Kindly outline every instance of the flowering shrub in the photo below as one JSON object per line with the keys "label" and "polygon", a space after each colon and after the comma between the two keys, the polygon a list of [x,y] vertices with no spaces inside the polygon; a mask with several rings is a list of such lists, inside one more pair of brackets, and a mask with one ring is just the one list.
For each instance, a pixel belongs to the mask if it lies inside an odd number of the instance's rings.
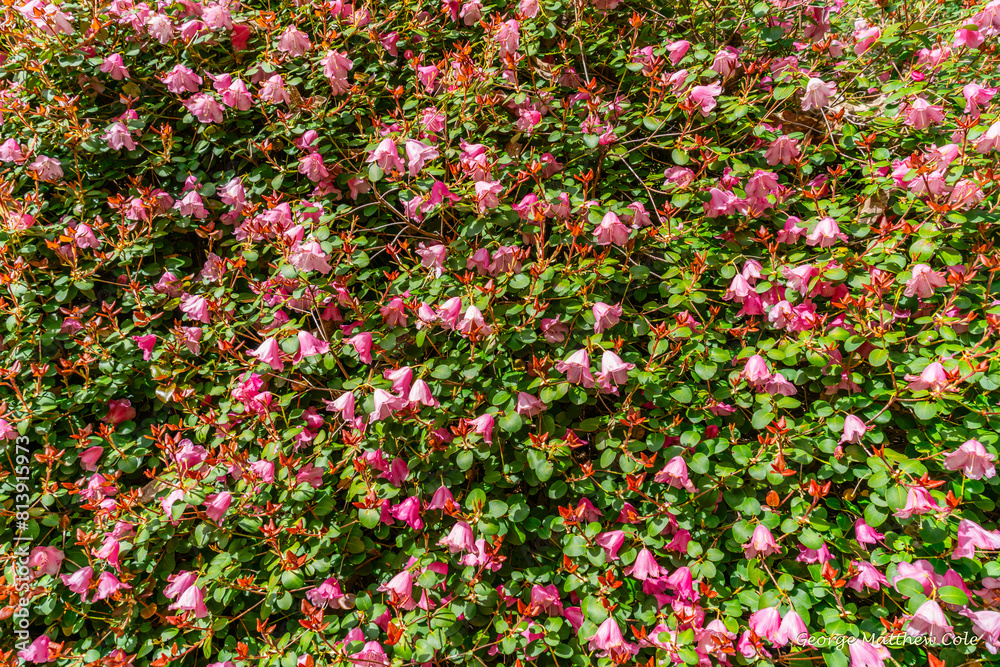
{"label": "flowering shrub", "polygon": [[[241,3],[235,0],[86,3],[15,0],[5,3],[0,51],[0,192],[3,331],[0,500],[4,505],[2,606],[4,662],[113,667],[188,665],[608,664],[661,659],[671,664],[967,665],[1000,651],[1000,578],[996,462],[1000,386],[996,156],[1000,143],[996,81],[1000,2],[716,2],[638,3],[565,0]],[[895,632],[921,641],[903,648],[881,644]]]}

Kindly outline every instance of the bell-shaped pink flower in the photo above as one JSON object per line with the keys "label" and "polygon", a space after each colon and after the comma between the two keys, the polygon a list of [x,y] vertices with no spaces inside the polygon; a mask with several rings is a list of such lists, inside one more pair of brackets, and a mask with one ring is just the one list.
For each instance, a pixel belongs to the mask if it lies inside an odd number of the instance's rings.
{"label": "bell-shaped pink flower", "polygon": [[856,561],[852,564],[858,569],[858,574],[847,583],[847,587],[860,592],[866,589],[879,590],[882,585],[888,585],[888,581],[884,574],[874,565],[866,561]]}
{"label": "bell-shaped pink flower", "polygon": [[624,662],[630,656],[638,652],[638,647],[625,641],[619,626],[613,617],[609,616],[598,628],[595,634],[588,640],[588,649],[592,651],[600,651],[601,657],[610,657],[617,662]]}
{"label": "bell-shaped pink flower", "polygon": [[582,348],[571,354],[566,360],[557,361],[556,368],[558,372],[565,373],[567,382],[581,385],[586,388],[590,388],[594,386],[595,382],[594,378],[590,371],[590,363],[588,354],[586,349]]}
{"label": "bell-shaped pink flower", "polygon": [[97,593],[93,600],[95,602],[106,599],[114,595],[118,591],[124,589],[132,589],[131,585],[123,583],[114,575],[108,572],[102,572],[98,578],[97,583]]}
{"label": "bell-shaped pink flower", "polygon": [[65,557],[64,553],[60,549],[53,547],[39,546],[33,548],[28,559],[28,566],[32,568],[36,569],[38,575],[48,575],[53,576],[57,574]]}
{"label": "bell-shaped pink flower", "polygon": [[442,485],[436,490],[431,499],[430,503],[427,504],[426,509],[433,510],[443,510],[455,505],[455,500],[451,492],[447,487]]}
{"label": "bell-shaped pink flower", "polygon": [[521,415],[527,417],[533,417],[547,409],[547,406],[543,402],[533,395],[523,392],[519,392],[516,405],[516,412]]}
{"label": "bell-shaped pink flower", "polygon": [[850,659],[850,667],[884,667],[886,659],[891,657],[888,649],[881,645],[875,645],[859,639],[856,639],[848,644]]}
{"label": "bell-shaped pink flower", "polygon": [[276,339],[272,338],[268,338],[254,351],[249,353],[249,356],[255,357],[262,363],[268,364],[273,371],[281,371],[285,368],[281,358],[281,349]]}
{"label": "bell-shaped pink flower", "polygon": [[418,379],[411,388],[408,394],[408,400],[411,407],[415,407],[419,405],[423,405],[429,407],[436,407],[440,405],[434,397],[430,387],[424,380]]}
{"label": "bell-shaped pink flower", "polygon": [[977,439],[970,439],[964,443],[956,450],[946,455],[944,461],[944,467],[949,470],[962,470],[967,478],[977,480],[985,478],[989,479],[995,477],[996,471],[993,463],[995,456],[987,452],[984,446]]}
{"label": "bell-shaped pink flower", "polygon": [[100,68],[101,72],[109,74],[110,77],[115,80],[129,79],[130,75],[128,70],[125,66],[123,60],[122,55],[118,53],[114,53],[104,58]]}
{"label": "bell-shaped pink flower", "polygon": [[204,596],[203,591],[197,586],[191,585],[186,588],[169,608],[184,611],[193,611],[195,618],[203,618],[208,616],[208,610],[204,603]]}
{"label": "bell-shaped pink flower", "polygon": [[742,545],[746,558],[753,558],[759,555],[765,556],[778,554],[782,551],[774,539],[770,530],[762,524],[758,524],[753,533],[750,542]]}
{"label": "bell-shaped pink flower", "polygon": [[366,364],[372,364],[372,352],[373,341],[372,334],[368,332],[363,332],[343,341],[347,345],[353,346],[361,361]]}
{"label": "bell-shaped pink flower", "polygon": [[976,548],[994,551],[1000,549],[1000,532],[987,530],[974,521],[964,519],[959,522],[956,540],[957,544],[951,556],[952,560],[963,558],[975,559],[975,552]]}
{"label": "bell-shaped pink flower", "polygon": [[18,657],[26,662],[37,664],[44,664],[53,661],[50,650],[49,645],[52,642],[48,636],[43,634],[34,639],[28,647],[18,652]]}
{"label": "bell-shaped pink flower", "polygon": [[909,518],[915,514],[919,515],[942,510],[937,504],[927,489],[919,486],[913,486],[909,488],[905,506],[893,514],[898,518]]}
{"label": "bell-shaped pink flower", "polygon": [[617,324],[620,320],[623,311],[621,305],[611,305],[601,302],[597,302],[592,308],[592,312],[595,319],[594,330],[597,333],[601,333]]}
{"label": "bell-shaped pink flower", "polygon": [[804,622],[799,614],[792,609],[782,617],[780,625],[777,631],[772,638],[773,643],[777,646],[783,646],[790,644],[802,646],[807,644],[810,634]]}
{"label": "bell-shaped pink flower", "polygon": [[485,443],[492,444],[492,436],[494,425],[494,415],[486,413],[478,417],[467,422],[470,427],[472,427],[473,431],[481,435]]}
{"label": "bell-shaped pink flower", "polygon": [[943,611],[937,602],[933,600],[926,600],[913,615],[908,617],[909,623],[906,629],[906,633],[911,636],[927,635],[936,643],[941,644],[945,637],[953,633],[953,627],[948,622]]}
{"label": "bell-shaped pink flower", "polygon": [[83,602],[87,602],[87,596],[89,587],[93,578],[93,568],[90,566],[86,566],[69,575],[60,575],[60,577],[69,590],[80,595]]}
{"label": "bell-shaped pink flower", "polygon": [[448,535],[440,539],[438,543],[443,546],[447,546],[452,553],[464,552],[468,553],[474,551],[475,547],[475,540],[473,532],[469,524],[464,521],[458,521],[451,529]]}
{"label": "bell-shaped pink flower", "polygon": [[935,288],[946,287],[947,281],[944,275],[935,271],[925,264],[916,264],[911,271],[911,277],[906,283],[906,287],[904,291],[904,295],[910,297],[915,295],[923,299],[933,296]]}
{"label": "bell-shaped pink flower", "polygon": [[625,574],[632,576],[641,581],[658,578],[664,574],[664,570],[660,567],[652,553],[644,547],[639,553],[632,565],[624,569]]}
{"label": "bell-shaped pink flower", "polygon": [[781,616],[778,608],[766,608],[752,613],[749,620],[749,627],[757,636],[770,641],[774,639],[780,627],[781,621]]}
{"label": "bell-shaped pink flower", "polygon": [[856,444],[860,442],[868,429],[864,422],[859,418],[853,415],[848,415],[845,419],[843,433],[839,443],[843,444],[847,443],[852,444]]}
{"label": "bell-shaped pink flower", "polygon": [[228,490],[217,494],[211,494],[207,496],[204,502],[206,515],[211,519],[217,523],[221,523],[222,518],[228,510],[232,501],[232,495]]}
{"label": "bell-shaped pink flower", "polygon": [[837,84],[824,82],[821,78],[812,77],[807,83],[804,95],[802,99],[802,108],[805,112],[811,109],[821,109],[825,107],[829,104],[829,99],[835,92]]}
{"label": "bell-shaped pink flower", "polygon": [[606,561],[611,561],[619,559],[618,552],[624,542],[625,535],[623,531],[617,530],[598,534],[595,539],[595,543],[602,547],[605,551]]}
{"label": "bell-shaped pink flower", "polygon": [[909,382],[908,388],[913,391],[928,390],[932,392],[936,392],[946,387],[950,384],[947,373],[941,363],[935,361],[930,364],[917,376],[908,374],[903,378]]}
{"label": "bell-shaped pink flower", "polygon": [[884,538],[884,535],[873,528],[867,525],[863,518],[859,518],[855,524],[855,531],[856,539],[864,549],[869,544],[875,544],[880,540]]}
{"label": "bell-shaped pink flower", "polygon": [[676,456],[669,460],[663,469],[655,475],[654,480],[659,483],[665,483],[674,488],[682,488],[692,493],[697,489],[689,479],[687,463],[681,456]]}

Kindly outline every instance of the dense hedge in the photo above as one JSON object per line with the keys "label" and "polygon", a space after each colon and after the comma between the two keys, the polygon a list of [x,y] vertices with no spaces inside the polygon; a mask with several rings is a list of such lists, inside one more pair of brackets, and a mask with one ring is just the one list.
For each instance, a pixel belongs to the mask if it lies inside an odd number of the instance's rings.
{"label": "dense hedge", "polygon": [[[1000,648],[1000,577],[996,461],[1000,390],[997,179],[1000,1],[769,2],[469,1],[70,2],[10,0],[0,27],[1,460],[3,661],[83,667],[531,664],[561,666],[662,659],[676,664],[987,665]],[[895,632],[917,643],[883,646]]]}

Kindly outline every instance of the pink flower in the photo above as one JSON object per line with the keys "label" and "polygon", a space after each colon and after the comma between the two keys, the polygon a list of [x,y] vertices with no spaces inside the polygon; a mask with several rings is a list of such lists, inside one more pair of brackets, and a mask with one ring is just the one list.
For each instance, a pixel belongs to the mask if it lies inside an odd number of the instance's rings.
{"label": "pink flower", "polygon": [[847,587],[860,592],[866,589],[879,590],[882,585],[888,585],[888,581],[879,569],[867,561],[856,561],[852,564],[858,569],[858,574],[847,583]]}
{"label": "pink flower", "polygon": [[619,322],[623,311],[621,305],[611,305],[601,302],[596,302],[592,308],[592,312],[595,319],[594,330],[597,333],[601,333],[615,325]]}
{"label": "pink flower", "polygon": [[108,572],[102,572],[98,578],[97,585],[97,593],[93,599],[94,602],[106,599],[113,596],[116,592],[122,589],[132,589],[130,585],[122,583],[116,576]]}
{"label": "pink flower", "polygon": [[276,339],[268,338],[254,351],[249,353],[249,356],[257,358],[259,362],[268,364],[273,371],[282,371],[284,368],[284,364],[281,359],[281,349]]}
{"label": "pink flower", "polygon": [[306,596],[313,605],[324,609],[344,596],[339,583],[336,579],[331,577],[326,579],[318,586],[307,592]]}
{"label": "pink flower", "polygon": [[850,659],[850,667],[884,667],[884,660],[890,657],[889,652],[883,645],[874,645],[868,642],[856,639],[848,644]]}
{"label": "pink flower", "polygon": [[322,485],[323,470],[311,463],[309,463],[300,468],[295,477],[295,484],[309,484],[313,488],[318,490]]}
{"label": "pink flower", "polygon": [[863,518],[859,518],[855,524],[855,530],[856,540],[864,547],[869,544],[875,544],[880,540],[884,538],[884,535],[873,528],[867,525]]}
{"label": "pink flower", "polygon": [[327,255],[323,250],[319,242],[314,240],[300,245],[294,250],[289,259],[290,264],[301,271],[317,271],[325,276],[332,270],[327,261]]}
{"label": "pink flower", "polygon": [[994,611],[965,611],[960,613],[972,622],[974,634],[984,640],[984,646],[991,654],[996,655],[1000,650],[1000,612]]}
{"label": "pink flower", "polygon": [[132,338],[143,353],[143,360],[149,362],[157,340],[156,335],[149,334],[151,335],[139,336],[132,336]]}
{"label": "pink flower", "polygon": [[611,531],[598,534],[595,539],[595,543],[602,547],[605,551],[606,561],[611,561],[619,559],[618,552],[624,542],[625,535],[623,531]]}
{"label": "pink flower", "polygon": [[667,50],[671,63],[676,66],[684,57],[692,45],[688,40],[677,40],[667,45]]}
{"label": "pink flower", "polygon": [[507,55],[512,55],[516,53],[519,45],[519,25],[516,20],[512,19],[501,23],[495,37],[500,46],[500,52],[501,58]]}
{"label": "pink flower", "polygon": [[108,144],[111,149],[118,150],[124,148],[127,150],[135,150],[136,145],[128,128],[122,122],[116,122],[109,126],[102,137]]}
{"label": "pink flower", "polygon": [[28,647],[18,652],[17,656],[26,662],[37,664],[42,664],[50,662],[54,659],[50,655],[49,645],[51,641],[49,637],[43,634],[34,639]]}
{"label": "pink flower", "polygon": [[770,640],[774,639],[781,625],[781,616],[778,608],[766,608],[752,613],[749,620],[749,626],[752,631],[760,637],[764,639]]}
{"label": "pink flower", "polygon": [[367,162],[374,163],[380,167],[385,173],[390,174],[394,171],[401,173],[404,171],[404,166],[402,161],[399,156],[398,149],[392,139],[387,137],[377,146],[367,159]]}
{"label": "pink flower", "polygon": [[301,362],[303,358],[321,355],[328,353],[330,348],[328,343],[316,337],[309,332],[304,330],[300,330],[297,335],[298,345],[298,350],[293,360],[295,364]]}
{"label": "pink flower", "polygon": [[63,552],[56,547],[39,546],[32,549],[28,559],[28,566],[38,570],[38,575],[48,575],[52,576],[57,575],[65,556]]}
{"label": "pink flower", "polygon": [[204,502],[206,515],[211,519],[217,523],[221,523],[222,518],[228,510],[232,501],[232,495],[227,490],[217,494],[211,494],[207,496]]}
{"label": "pink flower", "polygon": [[805,112],[811,109],[821,109],[829,104],[829,99],[835,92],[836,88],[836,84],[825,82],[821,79],[813,77],[808,81],[802,101],[802,108]]}
{"label": "pink flower", "polygon": [[627,243],[630,235],[630,230],[619,218],[615,213],[609,211],[602,219],[595,232],[595,238],[598,245],[606,246],[612,244],[623,246]]}
{"label": "pink flower", "polygon": [[869,50],[876,41],[880,38],[881,32],[878,27],[869,27],[858,32],[855,36],[858,40],[853,50],[857,56],[861,56]]}
{"label": "pink flower", "polygon": [[843,434],[838,444],[850,443],[855,444],[860,442],[868,429],[864,422],[854,415],[849,415],[845,418],[844,425]]}
{"label": "pink flower", "polygon": [[[328,79],[331,89],[332,95],[339,95],[347,93],[351,88],[348,78],[348,73],[353,67],[353,61],[349,59],[346,53],[331,51],[320,61],[324,66],[324,74]],[[398,171],[402,172],[402,165]]]}
{"label": "pink flower", "polygon": [[487,210],[495,208],[499,206],[499,202],[498,195],[503,191],[503,187],[500,181],[489,181],[484,180],[475,182],[475,190],[477,206],[479,213],[482,214]]}
{"label": "pink flower", "polygon": [[516,409],[517,414],[531,418],[548,408],[545,404],[533,395],[520,391],[517,398]]}
{"label": "pink flower", "polygon": [[196,573],[185,571],[181,571],[168,577],[169,584],[164,590],[164,595],[169,599],[175,599],[196,582],[197,578]]}
{"label": "pink flower", "polygon": [[781,135],[774,141],[765,153],[766,160],[769,165],[774,166],[780,164],[788,165],[799,158],[800,154],[797,141],[786,135]]}
{"label": "pink flower", "polygon": [[43,181],[53,183],[58,181],[63,178],[64,174],[59,160],[48,157],[49,156],[40,155],[29,165],[28,170],[35,174],[37,178]]}
{"label": "pink flower", "polygon": [[832,217],[822,217],[816,224],[813,229],[806,237],[806,244],[810,246],[818,245],[821,248],[829,247],[835,245],[836,240],[847,241],[848,237],[840,231],[838,223]]}
{"label": "pink flower", "polygon": [[434,277],[440,277],[444,270],[444,262],[447,257],[448,251],[447,245],[439,244],[435,244],[431,246],[426,246],[421,242],[418,246],[416,253],[421,259],[421,267],[432,269]]}
{"label": "pink flower", "polygon": [[292,25],[287,27],[280,37],[279,42],[278,49],[283,52],[296,57],[302,56],[311,49],[311,44],[306,34]]}
{"label": "pink flower", "polygon": [[615,353],[607,349],[602,355],[601,370],[600,377],[607,383],[613,385],[621,385],[627,383],[628,371],[635,369],[635,364],[625,362]]}
{"label": "pink flower", "polygon": [[763,385],[770,380],[772,375],[768,368],[765,359],[759,355],[753,355],[747,361],[741,374],[744,376],[749,384],[759,387]]}
{"label": "pink flower", "polygon": [[746,558],[753,558],[759,555],[769,556],[780,553],[781,549],[776,543],[770,530],[762,524],[758,524],[753,533],[750,542],[742,545]]}
{"label": "pink flower", "polygon": [[473,431],[483,436],[484,442],[488,444],[492,444],[492,434],[494,426],[494,418],[492,414],[487,413],[467,422],[468,425],[473,428]]}
{"label": "pink flower", "polygon": [[975,559],[975,549],[1000,550],[1000,531],[988,531],[974,521],[963,519],[959,524],[956,540],[957,544],[951,556],[953,560],[964,558]]}
{"label": "pink flower", "polygon": [[419,498],[415,496],[411,496],[390,510],[391,515],[396,519],[405,522],[412,530],[423,530],[424,524],[420,516],[420,503]]}
{"label": "pink flower", "polygon": [[373,343],[372,334],[368,332],[363,332],[343,341],[345,345],[349,345],[353,346],[361,361],[366,364],[371,364],[373,360],[371,354]]}
{"label": "pink flower", "polygon": [[738,51],[733,47],[726,46],[719,50],[715,56],[710,69],[721,75],[724,79],[731,76],[739,66],[738,57]]}
{"label": "pink flower", "polygon": [[908,388],[913,391],[928,390],[932,392],[937,392],[947,387],[950,383],[946,372],[943,366],[938,362],[932,362],[917,376],[908,374],[903,377],[909,382]]}
{"label": "pink flower", "polygon": [[665,571],[660,567],[652,553],[644,547],[639,553],[632,565],[624,569],[624,573],[641,581],[645,581],[648,579],[655,579],[665,574]]}
{"label": "pink flower", "polygon": [[0,162],[8,163],[23,164],[26,160],[16,139],[10,138],[0,144]]}
{"label": "pink flower", "polygon": [[595,634],[588,640],[588,649],[592,651],[601,651],[601,657],[610,657],[617,662],[623,662],[630,656],[638,652],[638,647],[625,641],[618,625],[613,617],[609,616],[599,627]]}
{"label": "pink flower", "polygon": [[917,130],[921,130],[926,128],[933,124],[940,124],[944,119],[944,115],[942,106],[932,105],[923,98],[917,98],[912,104],[907,107],[906,114],[905,124],[912,126]]}
{"label": "pink flower", "polygon": [[944,275],[931,269],[927,264],[916,264],[911,271],[911,277],[906,283],[906,287],[904,291],[904,296],[911,297],[916,295],[920,298],[925,299],[934,295],[935,288],[944,287],[948,284]]}
{"label": "pink flower", "polygon": [[663,469],[655,475],[654,480],[659,483],[664,483],[673,488],[682,488],[693,493],[696,489],[692,482],[689,480],[687,464],[681,456],[676,456],[669,460]]}
{"label": "pink flower", "polygon": [[83,602],[87,602],[87,595],[89,587],[93,578],[93,568],[89,566],[85,566],[75,572],[71,575],[60,575],[60,577],[69,590],[80,595]]}
{"label": "pink flower", "polygon": [[406,400],[400,397],[395,396],[381,389],[375,389],[373,396],[374,408],[371,414],[371,421],[377,421],[384,420],[397,410],[403,409],[406,405]]}
{"label": "pink flower", "polygon": [[170,71],[160,78],[166,85],[170,93],[179,94],[186,92],[197,93],[203,81],[202,77],[198,76],[195,72],[182,65],[178,64],[173,67]]}
{"label": "pink flower", "polygon": [[203,618],[208,616],[208,611],[204,603],[204,595],[201,589],[194,585],[189,585],[179,596],[176,601],[169,606],[170,609],[174,609],[182,611],[193,611],[195,618]]}
{"label": "pink flower", "polygon": [[404,609],[411,610],[416,608],[416,601],[412,598],[413,580],[412,574],[408,570],[404,570],[396,575],[387,583],[378,587],[379,592],[388,592],[397,600],[399,605]]}
{"label": "pink flower", "polygon": [[409,176],[414,177],[422,170],[425,163],[440,156],[440,152],[434,147],[415,140],[407,140],[405,144],[405,150],[409,166]]}
{"label": "pink flower", "polygon": [[906,502],[904,507],[893,514],[898,518],[909,518],[915,514],[919,515],[942,510],[936,503],[927,489],[919,486],[911,486],[908,491]]}
{"label": "pink flower", "polygon": [[475,551],[475,539],[470,525],[464,521],[458,521],[451,529],[448,535],[440,539],[438,544],[448,547],[451,553],[465,552],[467,553]]}
{"label": "pink flower", "polygon": [[927,600],[918,609],[914,615],[907,617],[910,621],[906,630],[907,634],[911,636],[927,635],[936,643],[941,644],[945,637],[953,632],[953,626],[949,625],[943,611],[935,600]]}
{"label": "pink flower", "polygon": [[124,65],[122,56],[118,52],[104,58],[100,68],[101,72],[109,74],[113,80],[129,79],[130,75],[127,69]]}
{"label": "pink flower", "polygon": [[979,137],[976,141],[976,148],[977,152],[984,154],[1000,148],[1000,119],[989,127],[986,132]]}
{"label": "pink flower", "polygon": [[262,86],[258,95],[261,100],[275,104],[290,102],[290,97],[285,85],[284,79],[280,75],[276,74],[270,77]]}
{"label": "pink flower", "polygon": [[985,478],[989,479],[995,477],[996,471],[993,463],[995,456],[987,452],[983,445],[977,439],[970,439],[964,443],[956,450],[945,456],[944,467],[949,470],[955,470],[962,469],[967,478],[977,480]]}
{"label": "pink flower", "polygon": [[126,421],[132,420],[136,416],[136,412],[131,406],[131,402],[126,399],[121,400],[115,399],[108,402],[108,412],[104,420],[115,426]]}
{"label": "pink flower", "polygon": [[429,385],[423,380],[419,379],[412,386],[408,394],[408,401],[411,407],[415,408],[420,405],[431,407],[436,407],[440,405],[434,397]]}
{"label": "pink flower", "polygon": [[966,100],[966,105],[964,112],[978,118],[980,112],[979,105],[988,105],[999,89],[984,87],[974,83],[968,83],[963,88],[963,95]]}
{"label": "pink flower", "polygon": [[581,348],[572,354],[564,360],[557,362],[556,366],[556,370],[561,373],[565,373],[567,382],[581,385],[586,388],[590,388],[594,386],[595,382],[594,378],[590,371],[590,363],[588,354],[586,349]]}
{"label": "pink flower", "polygon": [[715,83],[710,85],[695,86],[690,91],[688,95],[688,100],[696,107],[700,107],[701,116],[707,117],[717,105],[717,98],[722,92],[721,84]]}
{"label": "pink flower", "polygon": [[218,101],[208,94],[203,93],[199,93],[182,102],[191,114],[201,123],[221,123],[223,119],[223,107]]}

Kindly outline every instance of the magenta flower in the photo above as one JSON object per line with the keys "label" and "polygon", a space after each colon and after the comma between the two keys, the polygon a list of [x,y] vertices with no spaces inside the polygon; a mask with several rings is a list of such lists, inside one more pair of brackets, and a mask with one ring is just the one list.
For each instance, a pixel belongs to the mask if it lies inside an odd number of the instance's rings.
{"label": "magenta flower", "polygon": [[866,589],[879,590],[882,585],[888,585],[888,580],[877,567],[866,561],[856,561],[852,564],[858,569],[858,574],[847,583],[847,587],[860,592]]}
{"label": "magenta flower", "polygon": [[407,610],[411,610],[416,608],[416,601],[412,598],[413,580],[412,574],[408,570],[404,570],[396,575],[387,583],[378,587],[379,592],[389,592],[398,602],[399,606]]}
{"label": "magenta flower", "polygon": [[847,443],[852,444],[858,444],[863,438],[868,429],[864,422],[859,418],[853,415],[848,415],[845,419],[844,424],[843,433],[839,443],[843,444]]}
{"label": "magenta flower", "polygon": [[602,219],[595,232],[595,238],[598,245],[606,246],[612,244],[623,246],[628,242],[631,231],[619,218],[615,213],[609,211]]}
{"label": "magenta flower", "polygon": [[17,656],[26,662],[37,664],[42,664],[50,662],[53,660],[50,653],[49,645],[51,641],[49,637],[43,634],[34,639],[28,647],[18,652]]}
{"label": "magenta flower", "polygon": [[613,617],[609,616],[599,627],[594,636],[588,640],[588,649],[592,651],[600,651],[601,657],[610,657],[617,662],[623,662],[633,655],[638,652],[638,647],[625,641],[619,626]]}
{"label": "magenta flower", "polygon": [[863,518],[859,518],[855,524],[855,533],[857,542],[864,548],[869,544],[875,544],[880,540],[884,538],[884,535],[873,528],[867,525]]}
{"label": "magenta flower", "polygon": [[373,343],[372,334],[367,332],[363,332],[343,341],[346,345],[350,345],[354,348],[360,359],[364,364],[372,364],[372,354],[371,354]]}
{"label": "magenta flower", "polygon": [[[749,628],[760,637],[770,641],[775,639],[781,625],[781,616],[778,608],[766,608],[752,613],[749,620]],[[775,641],[776,644],[780,646],[785,644]]]}
{"label": "magenta flower", "polygon": [[903,377],[909,382],[908,388],[913,391],[928,390],[935,393],[947,387],[950,383],[946,372],[941,363],[935,361],[927,365],[920,375],[916,376],[908,374]]}
{"label": "magenta flower", "polygon": [[602,547],[605,551],[606,561],[611,561],[619,559],[618,551],[624,543],[625,534],[622,530],[599,533],[595,539],[595,543]]}
{"label": "magenta flower", "polygon": [[131,406],[131,402],[126,399],[114,399],[108,402],[108,412],[104,420],[114,425],[116,425],[134,419],[136,415],[136,411]]}
{"label": "magenta flower", "polygon": [[93,599],[94,602],[106,599],[113,596],[118,591],[124,589],[132,589],[131,585],[123,583],[113,574],[106,572],[102,572],[97,581],[97,593]]}
{"label": "magenta flower", "polygon": [[690,482],[688,475],[688,468],[685,460],[680,456],[676,456],[669,460],[663,469],[655,475],[654,481],[661,483],[665,483],[674,488],[682,488],[693,493],[696,489],[692,482]]}
{"label": "magenta flower", "polygon": [[208,610],[204,603],[204,595],[201,589],[194,585],[189,585],[169,607],[171,609],[193,612],[195,618],[203,618],[208,616]]}
{"label": "magenta flower", "polygon": [[416,408],[417,406],[422,405],[429,407],[438,407],[439,403],[434,397],[430,387],[424,380],[418,379],[413,385],[410,390],[407,397],[410,407]]}
{"label": "magenta flower", "polygon": [[836,84],[825,82],[821,79],[813,77],[808,81],[802,101],[802,108],[805,112],[811,109],[821,109],[828,106],[830,97],[835,93],[836,88]]}
{"label": "magenta flower", "polygon": [[411,177],[415,177],[422,170],[425,163],[440,156],[440,152],[434,147],[415,140],[407,140],[405,144],[405,150],[409,166],[408,172]]}
{"label": "magenta flower", "polygon": [[925,129],[931,125],[943,122],[944,118],[943,107],[936,105],[932,105],[923,98],[917,98],[912,104],[907,107],[905,114],[906,115],[905,124],[913,127],[917,130]]}
{"label": "magenta flower", "polygon": [[601,302],[597,302],[592,308],[592,312],[595,319],[594,330],[597,333],[601,333],[615,325],[619,322],[623,311],[621,305],[611,305]]}
{"label": "magenta flower", "polygon": [[431,499],[431,502],[427,504],[425,509],[442,510],[446,510],[450,507],[455,506],[455,500],[452,494],[448,488],[442,485],[436,490]]}
{"label": "magenta flower", "polygon": [[206,324],[210,323],[208,301],[204,296],[185,294],[181,295],[180,306],[181,311],[189,318],[195,321],[199,321]]}
{"label": "magenta flower", "polygon": [[298,343],[298,349],[293,361],[295,364],[301,362],[303,358],[321,355],[328,353],[330,348],[328,343],[316,337],[309,332],[304,330],[300,330],[297,335]]}
{"label": "magenta flower", "polygon": [[255,350],[248,355],[254,357],[260,362],[269,365],[272,370],[281,372],[284,368],[284,364],[281,359],[281,349],[276,339],[268,338]]}
{"label": "magenta flower", "polygon": [[786,135],[781,135],[773,142],[765,154],[766,160],[769,165],[774,166],[781,164],[788,165],[799,158],[800,154],[797,141]]}
{"label": "magenta flower", "polygon": [[696,109],[698,107],[703,117],[708,117],[717,105],[717,98],[722,92],[721,84],[715,83],[710,85],[706,85],[694,86],[688,94],[688,100]]}
{"label": "magenta flower", "polygon": [[884,661],[891,657],[888,649],[881,645],[875,645],[859,639],[856,639],[848,644],[850,659],[850,667],[884,667]]}
{"label": "magenta flower", "polygon": [[474,431],[482,436],[485,443],[492,444],[492,436],[494,425],[494,415],[486,413],[476,418],[468,421],[467,423]]}

